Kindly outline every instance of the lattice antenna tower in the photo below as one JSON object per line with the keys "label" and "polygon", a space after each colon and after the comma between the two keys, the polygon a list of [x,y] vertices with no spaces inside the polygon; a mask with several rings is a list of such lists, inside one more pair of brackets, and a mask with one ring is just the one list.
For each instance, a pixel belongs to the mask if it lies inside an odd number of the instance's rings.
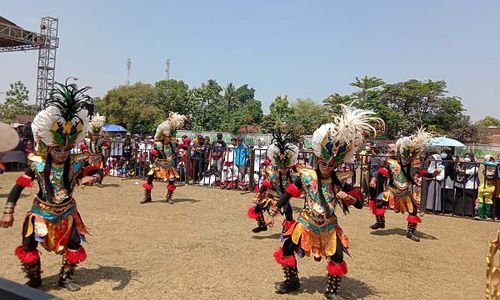
{"label": "lattice antenna tower", "polygon": [[130,85],[130,74],[132,62],[131,63],[131,58],[129,58],[128,57],[126,66],[127,68],[127,77],[126,84],[129,85]]}
{"label": "lattice antenna tower", "polygon": [[53,88],[55,77],[56,51],[59,45],[58,30],[58,18],[48,17],[44,17],[41,19],[40,32],[40,36],[37,41],[39,45],[39,52],[37,74],[37,85],[36,106],[38,110],[42,109],[46,99],[48,98]]}
{"label": "lattice antenna tower", "polygon": [[166,67],[165,71],[166,75],[166,79],[169,80],[170,78],[170,72],[171,62],[170,58],[166,60]]}

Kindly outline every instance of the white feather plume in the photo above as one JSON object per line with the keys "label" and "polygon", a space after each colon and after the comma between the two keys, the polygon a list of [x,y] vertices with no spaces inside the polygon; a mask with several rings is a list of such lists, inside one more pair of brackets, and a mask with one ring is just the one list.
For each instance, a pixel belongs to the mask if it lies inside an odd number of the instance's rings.
{"label": "white feather plume", "polygon": [[100,116],[99,113],[96,113],[92,118],[89,125],[89,129],[92,134],[98,134],[100,133],[103,126],[105,125],[106,121],[106,117],[104,116]]}
{"label": "white feather plume", "polygon": [[[288,143],[287,146],[288,149],[285,152],[285,157],[286,155],[289,159],[289,166],[291,166],[296,165],[298,161],[298,157],[299,149],[296,145]],[[272,165],[274,166],[278,166],[276,159],[281,153],[281,152],[279,147],[273,143],[268,148],[267,152],[267,156],[270,160]]]}
{"label": "white feather plume", "polygon": [[171,135],[171,131],[174,131],[182,127],[187,119],[187,117],[183,115],[174,112],[170,112],[169,115],[168,119],[160,124],[157,128],[155,135],[155,140],[160,140],[160,141],[164,139],[164,137],[169,136]]}
{"label": "white feather plume", "polygon": [[332,131],[334,127],[334,123],[329,123],[321,125],[318,129],[314,131],[312,139],[312,148],[314,153],[317,157],[321,157],[322,155],[322,151],[325,138],[328,138],[331,134]]}
{"label": "white feather plume", "polygon": [[432,138],[432,134],[425,131],[425,128],[421,127],[413,135],[400,138],[397,140],[396,145],[397,153],[402,153],[406,149],[411,150],[413,159],[415,158],[423,152],[426,144],[430,142]]}

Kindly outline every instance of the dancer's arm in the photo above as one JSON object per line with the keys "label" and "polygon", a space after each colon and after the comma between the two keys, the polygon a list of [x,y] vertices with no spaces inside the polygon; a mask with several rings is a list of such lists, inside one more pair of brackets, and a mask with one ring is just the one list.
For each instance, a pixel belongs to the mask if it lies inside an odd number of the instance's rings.
{"label": "dancer's arm", "polygon": [[14,221],[14,217],[13,216],[16,204],[19,199],[24,188],[28,187],[32,187],[32,183],[35,177],[35,172],[30,168],[25,171],[25,174],[17,178],[16,183],[10,192],[4,208],[2,216],[0,220],[0,227],[7,228],[12,226]]}

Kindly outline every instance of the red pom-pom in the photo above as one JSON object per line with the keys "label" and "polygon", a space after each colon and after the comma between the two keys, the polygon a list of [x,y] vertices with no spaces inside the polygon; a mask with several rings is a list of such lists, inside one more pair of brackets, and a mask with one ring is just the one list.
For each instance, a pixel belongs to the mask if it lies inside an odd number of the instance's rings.
{"label": "red pom-pom", "polygon": [[288,185],[286,189],[286,193],[290,194],[293,197],[299,197],[301,196],[301,192],[299,188],[292,183],[293,184]]}
{"label": "red pom-pom", "polygon": [[259,192],[259,188],[258,185],[254,185],[254,193],[255,193]]}
{"label": "red pom-pom", "polygon": [[66,249],[65,254],[66,259],[69,264],[77,264],[82,262],[86,260],[87,256],[85,249],[81,246],[79,246],[81,247],[77,250]]}
{"label": "red pom-pom", "polygon": [[150,151],[150,155],[154,156],[158,156],[159,152],[155,149],[154,149]]}
{"label": "red pom-pom", "polygon": [[90,173],[94,171],[98,171],[99,169],[99,167],[95,166],[87,166],[89,167],[85,167],[83,171],[83,175],[85,176],[89,176]]}
{"label": "red pom-pom", "polygon": [[167,186],[167,190],[170,192],[174,192],[176,188],[177,187],[173,184],[168,184]]}
{"label": "red pom-pom", "polygon": [[271,164],[270,160],[266,159],[263,163],[263,165],[268,166],[272,165]]}
{"label": "red pom-pom", "polygon": [[388,177],[389,175],[389,171],[385,168],[381,167],[383,168],[379,168],[378,171],[378,173],[384,176],[384,177]]}
{"label": "red pom-pom", "polygon": [[289,221],[285,220],[283,223],[283,226],[285,230],[285,232],[289,230],[292,226],[294,226],[296,222],[295,220]]}
{"label": "red pom-pom", "polygon": [[375,201],[371,200],[370,200],[368,205],[370,210],[373,212],[376,208],[376,206]]}
{"label": "red pom-pom", "polygon": [[373,210],[373,214],[377,216],[384,216],[385,214],[385,209],[383,208],[376,208]]}
{"label": "red pom-pom", "polygon": [[285,256],[284,257],[282,248],[280,247],[274,254],[275,259],[278,264],[285,266],[292,267],[292,268],[296,267],[296,260],[294,256],[293,255],[287,256]]}
{"label": "red pom-pom", "polygon": [[16,181],[16,185],[20,186],[24,188],[28,187],[32,187],[33,186],[32,181],[31,179],[24,176],[19,176]]}
{"label": "red pom-pom", "polygon": [[406,220],[408,221],[408,223],[414,224],[418,224],[422,222],[421,218],[419,216],[415,216],[409,215]]}
{"label": "red pom-pom", "polygon": [[260,214],[256,212],[256,207],[254,206],[252,207],[250,207],[247,212],[247,216],[252,219],[258,219],[260,215]]}
{"label": "red pom-pom", "polygon": [[40,259],[39,254],[37,250],[31,251],[27,251],[22,247],[24,246],[18,246],[15,250],[15,255],[20,259],[22,263],[26,263],[27,264],[34,262]]}
{"label": "red pom-pom", "polygon": [[424,176],[427,172],[425,171],[427,170],[422,169],[418,171],[417,176],[420,177]]}
{"label": "red pom-pom", "polygon": [[332,261],[330,261],[327,266],[327,270],[330,275],[333,276],[345,276],[348,272],[347,265],[345,261],[340,264]]}
{"label": "red pom-pom", "polygon": [[262,185],[267,188],[268,188],[268,189],[272,187],[272,183],[268,180],[266,179],[262,181]]}
{"label": "red pom-pom", "polygon": [[347,194],[353,197],[357,200],[360,200],[362,196],[361,197],[361,193],[356,190],[352,190],[348,192],[347,193]]}
{"label": "red pom-pom", "polygon": [[154,187],[153,186],[152,184],[148,184],[146,181],[143,185],[143,188],[146,190],[150,190]]}

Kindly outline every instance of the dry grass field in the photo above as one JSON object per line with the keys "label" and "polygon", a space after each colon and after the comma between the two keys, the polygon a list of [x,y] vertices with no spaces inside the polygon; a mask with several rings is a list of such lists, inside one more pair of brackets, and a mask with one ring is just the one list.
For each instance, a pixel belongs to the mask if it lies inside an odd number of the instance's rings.
{"label": "dry grass field", "polygon": [[[57,287],[57,277],[61,257],[42,250],[43,290],[65,299],[322,299],[325,286],[325,261],[315,262],[310,258],[299,259],[299,274],[302,287],[300,292],[285,296],[274,294],[274,283],[282,280],[282,271],[274,261],[273,253],[279,246],[279,227],[255,235],[250,231],[255,222],[246,217],[246,211],[253,195],[238,192],[189,186],[178,187],[173,204],[163,202],[164,185],[158,183],[153,190],[154,203],[139,205],[143,192],[136,181],[107,177],[103,188],[94,187],[78,188],[74,193],[82,216],[91,233],[85,245],[89,259],[78,268],[74,279],[84,286],[80,292],[70,293]],[[340,216],[340,223],[351,240],[351,257],[346,258],[350,272],[342,282],[341,295],[348,299],[484,299],[485,275],[485,256],[487,249],[487,241],[495,237],[500,223],[430,215],[425,215],[419,228],[420,244],[405,238],[406,224],[402,215],[388,212],[386,230],[371,232],[368,226],[374,221],[368,209],[353,210],[349,216]],[[22,217],[29,208],[35,192],[33,188],[24,191],[16,210],[14,228],[0,229],[0,276],[21,283],[25,282],[13,251],[20,241]],[[5,200],[18,173],[8,173],[0,176],[0,199]],[[298,199],[293,205],[300,206]]]}

